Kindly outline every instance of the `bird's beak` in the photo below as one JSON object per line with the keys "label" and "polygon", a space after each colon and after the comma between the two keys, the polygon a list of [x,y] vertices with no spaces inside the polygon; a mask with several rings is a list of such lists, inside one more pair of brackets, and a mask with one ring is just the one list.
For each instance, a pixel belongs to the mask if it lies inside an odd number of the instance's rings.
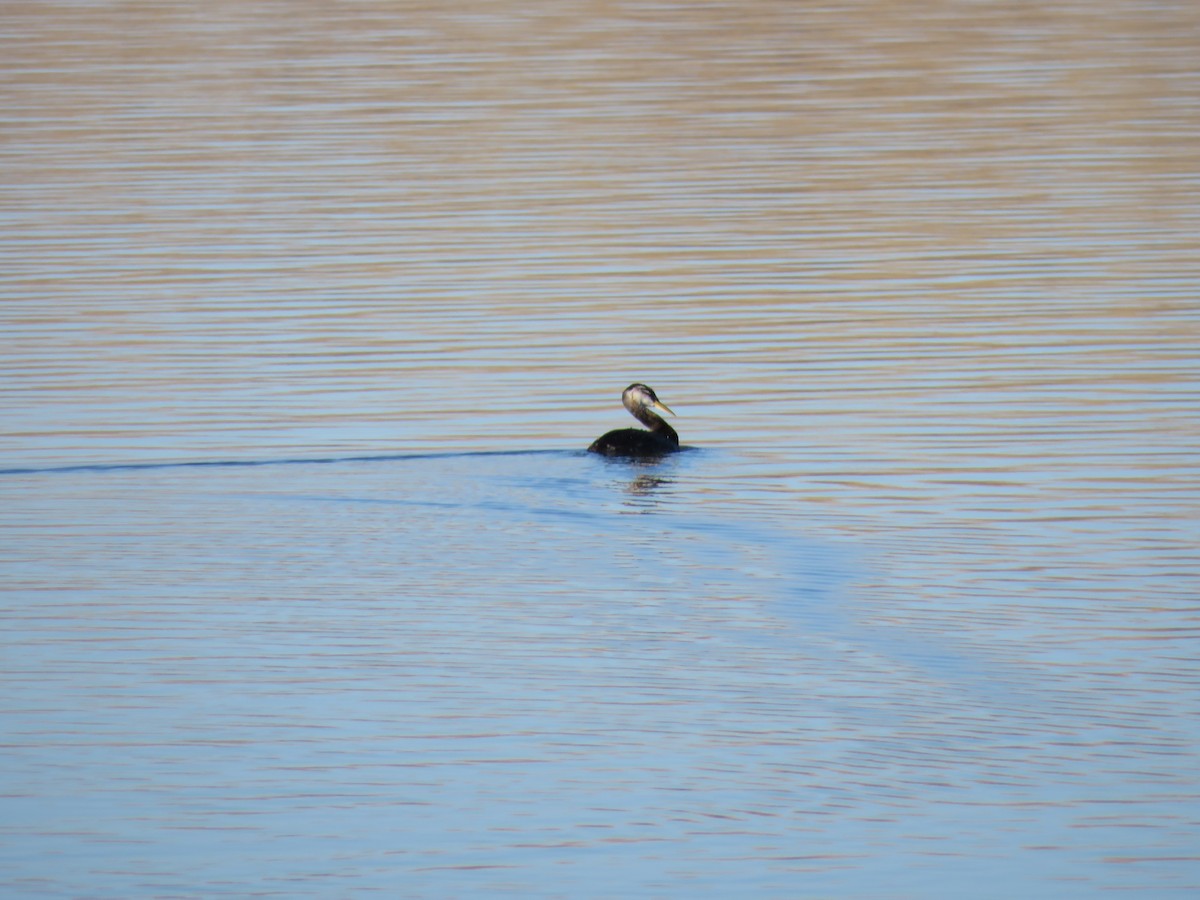
{"label": "bird's beak", "polygon": [[676,414],[667,405],[656,399],[652,403],[653,408],[663,411],[673,416]]}

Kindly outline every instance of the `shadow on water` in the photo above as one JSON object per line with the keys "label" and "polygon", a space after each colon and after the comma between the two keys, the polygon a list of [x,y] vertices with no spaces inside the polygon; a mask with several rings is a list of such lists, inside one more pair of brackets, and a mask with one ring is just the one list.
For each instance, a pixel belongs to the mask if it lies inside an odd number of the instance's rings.
{"label": "shadow on water", "polygon": [[100,463],[42,467],[20,467],[0,469],[0,476],[91,472],[144,471],[172,469],[221,468],[236,468],[301,465],[320,465],[470,458],[505,457],[543,455],[565,456],[580,455],[586,451],[549,449],[545,450],[475,451],[395,454],[358,455],[310,458],[280,458],[257,460],[202,460],[142,463]]}
{"label": "shadow on water", "polygon": [[628,516],[613,525],[622,540],[638,542],[655,555],[668,548],[678,561],[658,564],[672,568],[686,593],[698,599],[715,593],[759,605],[763,615],[775,620],[775,627],[747,630],[737,639],[765,647],[802,648],[815,658],[823,659],[832,678],[846,663],[845,654],[864,654],[897,675],[925,685],[938,685],[983,705],[1049,702],[1053,693],[1047,685],[1033,682],[1023,671],[948,634],[927,635],[919,621],[904,623],[880,617],[871,597],[864,597],[857,586],[877,578],[869,539],[849,544],[825,540],[810,531],[800,509],[795,516],[763,515],[753,507],[731,507],[725,514],[699,514],[676,507],[669,499],[674,491],[685,490],[688,480],[681,455],[645,460],[605,458],[605,463],[626,469],[618,487],[623,491],[623,511],[648,521],[632,523]]}
{"label": "shadow on water", "polygon": [[[218,461],[165,463],[85,465],[38,469],[0,470],[0,475],[51,473],[157,470],[164,469],[241,468],[264,466],[317,465],[422,461],[437,462],[514,459],[525,457],[593,460],[604,466],[603,470],[629,476],[624,488],[631,511],[668,513],[661,507],[662,491],[679,483],[669,463],[682,458],[677,455],[638,458],[608,457],[577,449],[546,449],[542,450],[480,451],[348,456],[332,458],[307,458],[249,461]],[[288,498],[305,502],[394,506],[451,511],[473,511],[511,515],[531,515],[535,517],[608,520],[608,512],[569,505],[533,505],[528,500],[472,499],[456,500],[445,497],[371,496],[317,493],[287,494]],[[538,487],[562,493],[567,480],[554,478],[542,471],[534,481]],[[685,447],[680,450],[694,451],[693,458],[702,455],[699,447]]]}
{"label": "shadow on water", "polygon": [[[512,496],[501,490],[488,496],[385,496],[319,491],[282,494],[276,498],[297,502],[423,508],[454,517],[465,513],[508,518],[522,517],[563,526],[574,521],[590,532],[607,532],[613,542],[645,547],[679,591],[695,598],[720,596],[730,600],[757,604],[782,627],[746,630],[739,638],[763,646],[802,645],[837,668],[836,656],[849,646],[887,660],[929,681],[952,683],[971,694],[996,698],[1020,679],[980,658],[978,650],[959,651],[945,635],[933,641],[902,627],[880,628],[864,624],[865,612],[855,606],[853,585],[868,574],[863,550],[827,544],[797,531],[803,520],[757,520],[743,507],[718,515],[698,513],[684,496],[677,504],[670,498],[687,487],[687,465],[710,454],[697,447],[683,447],[689,453],[647,458],[601,457],[581,449],[490,450],[257,459],[98,463],[0,469],[0,476],[118,473],[395,463],[516,460],[522,457],[565,460],[582,458],[595,459],[599,471],[620,477],[592,487],[584,501],[572,497],[564,482],[541,470],[531,484],[554,495],[552,503],[535,503],[530,496]],[[618,507],[595,505],[615,488],[623,493]]]}

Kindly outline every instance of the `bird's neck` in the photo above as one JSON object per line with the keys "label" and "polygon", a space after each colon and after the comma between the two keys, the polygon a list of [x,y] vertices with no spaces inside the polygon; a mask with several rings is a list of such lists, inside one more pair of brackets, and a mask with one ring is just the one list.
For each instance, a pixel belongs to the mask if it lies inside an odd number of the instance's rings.
{"label": "bird's neck", "polygon": [[643,406],[631,411],[636,418],[652,432],[677,445],[679,441],[678,434],[664,419]]}

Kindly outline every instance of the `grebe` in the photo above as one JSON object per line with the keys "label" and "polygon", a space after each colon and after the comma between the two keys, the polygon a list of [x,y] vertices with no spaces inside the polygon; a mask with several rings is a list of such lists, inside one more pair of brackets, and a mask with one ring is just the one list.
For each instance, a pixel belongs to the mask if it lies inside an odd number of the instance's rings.
{"label": "grebe", "polygon": [[673,411],[658,399],[654,391],[645,384],[633,383],[622,392],[622,404],[636,419],[647,427],[648,431],[635,428],[619,429],[608,432],[592,443],[587,450],[607,456],[652,457],[675,452],[680,449],[678,434],[664,419],[651,410],[656,409],[674,415]]}

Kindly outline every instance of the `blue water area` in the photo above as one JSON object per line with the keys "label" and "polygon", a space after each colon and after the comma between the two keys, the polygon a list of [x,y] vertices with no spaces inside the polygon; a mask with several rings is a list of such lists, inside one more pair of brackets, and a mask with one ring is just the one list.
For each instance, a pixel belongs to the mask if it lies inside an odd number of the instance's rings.
{"label": "blue water area", "polygon": [[[977,894],[981,871],[991,876],[985,895],[1088,896],[1101,882],[1082,874],[1122,851],[1105,837],[1110,813],[1146,818],[1157,841],[1182,853],[1186,816],[1164,825],[1153,800],[1186,747],[1163,745],[1158,759],[1141,758],[1132,723],[1101,723],[1078,741],[1085,712],[1073,712],[1071,690],[1034,670],[980,653],[953,633],[924,637],[919,619],[871,625],[871,558],[862,546],[806,534],[803,512],[756,522],[744,502],[704,508],[690,492],[728,453],[702,450],[643,465],[570,451],[398,455],[332,460],[75,467],[4,474],[9,519],[27,516],[30,530],[13,532],[6,549],[5,890],[62,896],[250,895],[329,896],[398,891],[409,896],[514,893],[542,896],[846,893],[912,896]],[[1103,764],[1126,758],[1130,769],[1091,800],[1095,776],[1067,763],[1077,753]]]}

